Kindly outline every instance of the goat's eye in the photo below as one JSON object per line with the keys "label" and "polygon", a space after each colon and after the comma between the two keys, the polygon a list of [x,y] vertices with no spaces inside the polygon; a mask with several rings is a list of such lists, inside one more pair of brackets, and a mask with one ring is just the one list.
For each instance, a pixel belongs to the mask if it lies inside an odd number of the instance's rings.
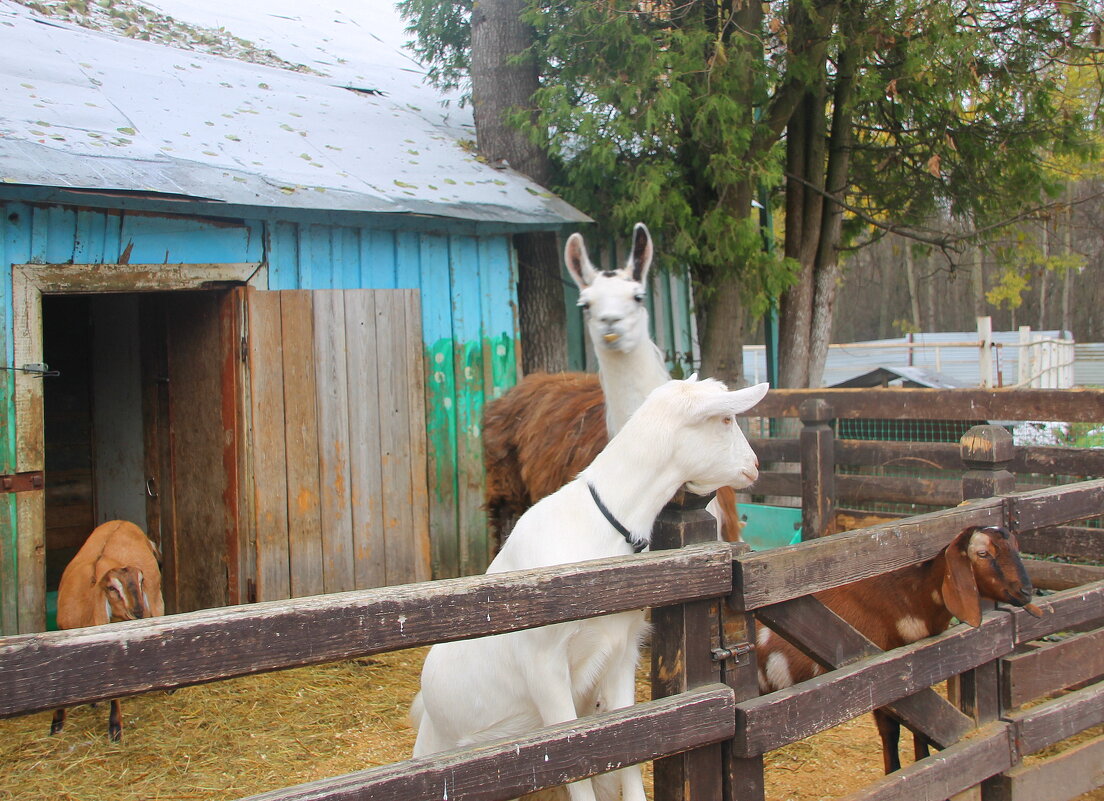
{"label": "goat's eye", "polygon": [[986,559],[991,558],[991,554],[985,550],[979,550],[976,555],[980,558]]}
{"label": "goat's eye", "polygon": [[634,295],[635,302],[639,303],[643,303],[645,298],[645,294],[643,292],[639,292]]}
{"label": "goat's eye", "polygon": [[589,310],[590,305],[589,302],[580,299],[577,303],[578,307],[585,311]]}
{"label": "goat's eye", "polygon": [[733,422],[733,417],[729,416],[726,416],[722,418],[722,420],[723,424],[727,426],[731,425]]}
{"label": "goat's eye", "polygon": [[118,595],[120,594],[118,589],[116,587],[112,586],[108,586],[108,591],[113,594]]}

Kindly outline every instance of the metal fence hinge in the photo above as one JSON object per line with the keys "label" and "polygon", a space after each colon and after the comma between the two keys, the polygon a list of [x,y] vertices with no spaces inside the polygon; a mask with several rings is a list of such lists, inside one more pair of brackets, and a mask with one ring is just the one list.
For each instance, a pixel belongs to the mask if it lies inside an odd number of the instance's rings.
{"label": "metal fence hinge", "polygon": [[723,646],[719,648],[712,649],[712,655],[713,661],[720,662],[726,661],[730,659],[735,659],[737,664],[741,664],[743,659],[752,652],[752,645],[747,642],[739,642],[739,643]]}
{"label": "metal fence hinge", "polygon": [[21,473],[5,475],[0,475],[0,492],[7,493],[17,493],[44,489],[44,471],[30,471]]}

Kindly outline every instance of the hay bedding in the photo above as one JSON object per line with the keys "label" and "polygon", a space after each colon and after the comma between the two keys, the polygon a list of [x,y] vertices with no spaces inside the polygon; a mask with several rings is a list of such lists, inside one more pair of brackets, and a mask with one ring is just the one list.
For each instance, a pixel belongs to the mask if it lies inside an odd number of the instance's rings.
{"label": "hay bedding", "polygon": [[[242,678],[123,700],[123,741],[111,744],[106,735],[107,704],[72,708],[62,735],[48,736],[50,712],[0,721],[0,799],[47,799],[61,801],[168,801],[232,799],[405,759],[412,750],[414,735],[405,718],[417,684],[424,648],[334,664]],[[867,785],[881,775],[880,745],[869,714],[767,756],[767,797],[773,801],[817,801],[834,798]],[[1083,796],[1081,801],[1104,801],[1104,789]]]}

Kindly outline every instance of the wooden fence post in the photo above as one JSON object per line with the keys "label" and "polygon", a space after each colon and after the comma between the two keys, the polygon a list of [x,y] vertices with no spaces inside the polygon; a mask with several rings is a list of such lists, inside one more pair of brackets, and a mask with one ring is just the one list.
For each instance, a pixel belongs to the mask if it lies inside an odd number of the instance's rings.
{"label": "wooden fence post", "polygon": [[[992,425],[982,425],[971,428],[960,439],[961,454],[966,471],[963,476],[963,500],[992,497],[1015,491],[1015,476],[1007,469],[1015,455],[1012,435],[1003,427]],[[995,660],[953,678],[949,683],[949,694],[966,714],[971,716],[979,726],[999,718],[1002,713],[1000,660]],[[980,786],[980,799],[996,801],[1000,796],[997,781],[989,780]],[[983,607],[992,608],[992,603],[982,600]]]}
{"label": "wooden fence post", "polygon": [[809,540],[830,534],[834,530],[836,499],[834,465],[834,432],[831,425],[834,413],[831,406],[823,399],[810,399],[802,402],[799,408],[799,414],[804,426],[799,436],[801,464],[802,504],[802,540]]}
{"label": "wooden fence post", "polygon": [[[652,609],[652,690],[654,698],[664,697],[720,680],[720,666],[713,658],[712,650],[719,642],[718,600],[708,600]],[[717,744],[654,761],[654,800],[658,801],[714,801],[721,798],[721,745]],[[652,531],[652,550],[679,548],[692,543],[711,542],[717,540],[717,521],[705,508],[709,498],[681,492],[660,514]]]}

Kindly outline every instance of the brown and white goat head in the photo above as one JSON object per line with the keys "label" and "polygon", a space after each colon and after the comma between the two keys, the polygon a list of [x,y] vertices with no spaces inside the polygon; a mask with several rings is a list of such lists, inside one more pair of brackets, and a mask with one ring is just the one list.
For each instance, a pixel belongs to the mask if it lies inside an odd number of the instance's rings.
{"label": "brown and white goat head", "polygon": [[1023,608],[1036,617],[1041,615],[1040,609],[1029,601],[1033,594],[1033,588],[1020,557],[1018,541],[1008,529],[998,526],[973,526],[962,531],[945,549],[946,568],[941,588],[945,606],[956,618],[977,628],[981,621],[980,598],[1007,603]]}

